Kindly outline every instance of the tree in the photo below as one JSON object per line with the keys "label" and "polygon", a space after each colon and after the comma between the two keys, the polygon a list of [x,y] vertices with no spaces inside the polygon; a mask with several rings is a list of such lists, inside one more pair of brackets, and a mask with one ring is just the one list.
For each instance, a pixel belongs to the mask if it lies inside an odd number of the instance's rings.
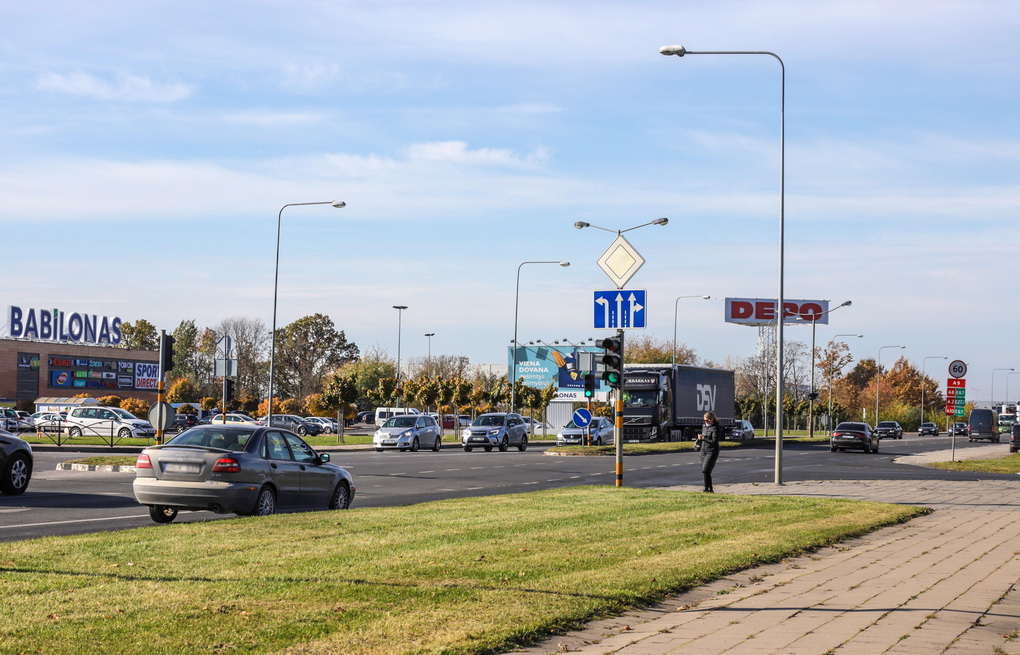
{"label": "tree", "polygon": [[368,352],[363,354],[359,360],[345,364],[337,371],[356,379],[358,395],[355,402],[360,410],[369,410],[380,404],[388,404],[378,402],[372,393],[377,389],[382,378],[395,378],[396,374],[395,360],[379,347],[374,347]]}
{"label": "tree", "polygon": [[150,408],[150,403],[137,398],[126,398],[121,403],[121,408],[141,418],[145,418]]}
{"label": "tree", "polygon": [[[668,339],[656,339],[647,335],[626,338],[624,345],[624,357],[626,363],[640,363],[644,364],[659,363],[673,363],[673,341]],[[676,364],[697,365],[698,359],[694,350],[684,343],[678,342],[676,350]]]}
{"label": "tree", "polygon": [[[223,336],[231,336],[233,340],[234,356],[238,361],[237,380],[237,395],[249,394],[261,398],[268,394],[268,361],[267,357],[270,341],[270,335],[268,330],[260,319],[234,316],[222,321],[215,331],[210,331],[204,337],[204,346],[209,357],[210,366],[216,350],[215,343]],[[274,393],[279,393],[280,389],[274,389]]]}
{"label": "tree", "polygon": [[195,416],[198,412],[198,411],[193,405],[189,404],[184,404],[177,408],[177,413],[182,414]]}
{"label": "tree", "polygon": [[122,337],[119,347],[123,348],[141,350],[155,351],[159,350],[159,335],[154,325],[144,319],[139,319],[133,323],[123,322],[120,326]]}
{"label": "tree", "polygon": [[301,396],[321,391],[325,375],[330,371],[357,360],[360,353],[356,344],[348,342],[343,331],[337,331],[332,320],[327,316],[319,313],[304,317],[277,331],[276,348],[276,382],[284,395]]}
{"label": "tree", "polygon": [[179,377],[189,377],[193,382],[197,382],[199,378],[199,331],[193,319],[191,320],[182,320],[172,334],[174,340],[173,365],[174,374]]}
{"label": "tree", "polygon": [[433,378],[445,377],[452,378],[466,375],[470,361],[468,357],[456,355],[435,355],[430,358],[426,357],[414,357],[407,362],[406,367],[412,377],[423,375]]}
{"label": "tree", "polygon": [[[279,403],[279,413],[284,414],[304,415],[305,404],[304,400],[299,398],[288,398]],[[274,403],[274,409],[276,406]]]}
{"label": "tree", "polygon": [[97,398],[99,405],[104,406],[120,407],[122,400],[119,396],[111,395]]}
{"label": "tree", "polygon": [[[347,417],[348,412],[342,410],[351,407],[358,397],[358,382],[356,377],[349,373],[343,372],[334,372],[327,379],[324,386],[324,391],[321,396],[323,405],[333,412],[341,413],[343,418]],[[343,421],[342,418],[339,422],[338,442],[343,440]]]}
{"label": "tree", "polygon": [[392,377],[379,379],[378,383],[376,388],[370,392],[370,397],[375,405],[380,406],[392,406],[398,390],[398,380]]}
{"label": "tree", "polygon": [[180,377],[171,381],[167,393],[167,398],[168,402],[178,403],[183,402],[191,403],[200,401],[200,395],[199,390],[188,377]]}

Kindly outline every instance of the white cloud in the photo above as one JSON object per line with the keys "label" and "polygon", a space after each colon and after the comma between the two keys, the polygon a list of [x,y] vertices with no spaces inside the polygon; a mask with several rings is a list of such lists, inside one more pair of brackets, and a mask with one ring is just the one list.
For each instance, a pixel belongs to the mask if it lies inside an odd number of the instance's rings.
{"label": "white cloud", "polygon": [[50,73],[39,76],[36,80],[35,85],[37,89],[72,95],[90,97],[105,100],[116,100],[133,102],[172,103],[182,100],[192,95],[193,88],[182,83],[161,84],[144,77],[123,73],[118,74],[115,81],[108,81],[86,73],[75,72],[66,74]]}
{"label": "white cloud", "polygon": [[546,161],[548,155],[544,149],[539,149],[522,158],[510,149],[483,148],[471,150],[465,141],[443,141],[414,144],[405,149],[405,155],[411,160],[464,165],[490,165],[520,167],[533,167]]}

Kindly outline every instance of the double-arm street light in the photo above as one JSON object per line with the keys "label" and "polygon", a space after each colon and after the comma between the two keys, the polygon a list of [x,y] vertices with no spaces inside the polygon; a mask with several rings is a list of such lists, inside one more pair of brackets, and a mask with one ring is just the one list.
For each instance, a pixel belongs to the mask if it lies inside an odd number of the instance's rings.
{"label": "double-arm street light", "polygon": [[[834,428],[832,419],[833,415],[832,406],[832,390],[833,382],[830,374],[828,382],[829,390],[828,425],[830,431]],[[861,338],[865,335],[859,334],[837,334],[832,337],[833,341],[841,337],[852,337]]]}
{"label": "double-arm street light", "polygon": [[659,50],[662,55],[683,57],[687,55],[762,55],[774,58],[780,66],[781,78],[780,127],[780,194],[779,217],[779,247],[778,294],[776,308],[777,319],[776,412],[777,428],[776,433],[775,484],[782,485],[782,456],[784,369],[783,361],[784,339],[784,262],[785,184],[785,64],[778,55],[769,51],[690,51],[681,45],[662,46]]}
{"label": "double-arm street light", "polygon": [[938,359],[947,360],[948,356],[929,356],[923,358],[922,365],[921,390],[921,404],[920,423],[924,423],[925,419],[924,415],[925,403],[924,399],[925,393],[925,379],[926,375],[925,371],[926,365],[926,361],[930,359]]}
{"label": "double-arm street light", "polygon": [[594,225],[587,222],[579,221],[574,223],[574,228],[581,229],[589,227],[613,233],[620,234],[649,225],[668,225],[668,218],[663,217],[658,219],[629,228],[621,230],[614,230]]}
{"label": "double-arm street light", "polygon": [[293,206],[322,205],[331,205],[336,208],[342,208],[347,205],[342,201],[323,201],[321,202],[291,203],[283,205],[278,214],[278,226],[276,244],[273,302],[270,363],[268,393],[267,425],[272,426],[274,395],[275,351],[277,315],[278,286],[280,251],[280,241],[283,209]]}
{"label": "double-arm street light", "polygon": [[1014,368],[997,368],[992,370],[991,387],[990,396],[991,394],[990,408],[994,410],[995,406],[994,395],[994,376],[995,372],[1000,371],[1014,371]]}
{"label": "double-arm street light", "polygon": [[672,364],[676,365],[677,339],[678,305],[680,299],[697,298],[706,299],[710,299],[711,295],[686,295],[677,297],[675,301],[674,314],[674,329],[672,349],[673,353],[672,358]]}
{"label": "double-arm street light", "polygon": [[[407,309],[409,307],[402,305],[395,305],[391,308],[398,310],[398,341],[397,354],[396,373],[398,391],[399,389],[401,374],[401,335],[402,311]],[[398,398],[397,407],[402,407],[402,393],[398,392]]]}
{"label": "double-arm street light", "polygon": [[818,319],[840,308],[852,305],[852,301],[848,300],[839,305],[828,310],[813,315],[812,322],[811,368],[810,377],[809,416],[809,437],[814,437],[814,429],[813,412],[816,394],[815,389],[815,370],[816,328]]}
{"label": "double-arm street light", "polygon": [[516,412],[516,384],[517,380],[518,344],[518,321],[519,299],[520,277],[521,268],[527,264],[557,264],[563,267],[569,267],[571,262],[565,261],[525,261],[520,264],[517,271],[515,297],[514,332],[512,356],[512,376],[510,380],[511,386],[511,412]]}
{"label": "double-arm street light", "polygon": [[889,346],[883,346],[879,348],[878,357],[876,361],[876,375],[877,379],[876,396],[876,403],[875,422],[876,428],[879,421],[879,402],[881,378],[881,367],[880,363],[881,355],[881,350],[889,348],[894,348],[905,349],[905,346],[899,345],[891,345]]}

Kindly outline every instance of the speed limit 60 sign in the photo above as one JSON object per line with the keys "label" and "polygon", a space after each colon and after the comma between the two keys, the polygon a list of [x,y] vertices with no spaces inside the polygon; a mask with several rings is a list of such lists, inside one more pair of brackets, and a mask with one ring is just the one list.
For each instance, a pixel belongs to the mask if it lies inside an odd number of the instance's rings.
{"label": "speed limit 60 sign", "polygon": [[951,377],[958,378],[964,378],[967,372],[967,364],[961,360],[954,360],[949,366],[948,372]]}

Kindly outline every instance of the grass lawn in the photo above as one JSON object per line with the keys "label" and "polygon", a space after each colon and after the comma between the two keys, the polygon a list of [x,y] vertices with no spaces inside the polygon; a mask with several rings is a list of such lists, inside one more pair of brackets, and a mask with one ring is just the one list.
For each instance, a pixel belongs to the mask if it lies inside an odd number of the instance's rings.
{"label": "grass lawn", "polygon": [[355,654],[492,653],[710,581],[731,572],[825,546],[924,513],[920,508],[845,500],[732,495],[605,487],[577,487],[532,493],[450,500],[402,507],[293,514],[152,527],[118,532],[5,543],[0,559],[4,611],[0,615],[0,651],[16,653],[98,652],[107,653],[336,653]]}
{"label": "grass lawn", "polygon": [[[638,455],[693,451],[695,446],[693,441],[685,442],[625,443],[623,449],[625,455]],[[615,455],[615,444],[604,446],[555,446],[546,451],[564,455],[589,456]],[[745,447],[775,447],[775,438],[756,438],[742,441],[720,441],[720,448],[725,449]],[[784,436],[783,443],[828,443],[829,437],[788,437]]]}
{"label": "grass lawn", "polygon": [[956,462],[940,462],[929,465],[942,470],[1016,474],[1020,472],[1020,453],[1001,458],[986,460],[967,460]]}

